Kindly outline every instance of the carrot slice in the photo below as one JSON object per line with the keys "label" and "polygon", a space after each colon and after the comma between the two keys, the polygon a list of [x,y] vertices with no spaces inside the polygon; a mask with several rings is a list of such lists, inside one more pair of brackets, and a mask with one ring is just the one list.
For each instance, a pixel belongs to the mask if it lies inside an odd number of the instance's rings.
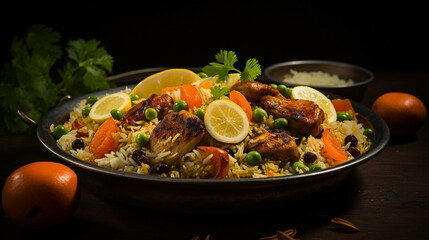
{"label": "carrot slice", "polygon": [[188,105],[190,111],[194,111],[195,108],[198,108],[202,106],[202,100],[201,95],[199,91],[195,86],[191,85],[183,85],[181,86],[180,87],[180,99],[185,100]]}
{"label": "carrot slice", "polygon": [[78,119],[75,119],[72,124],[72,129],[74,130],[78,130],[84,127],[79,121]]}
{"label": "carrot slice", "polygon": [[198,88],[200,88],[209,89],[215,85],[215,82],[209,81],[204,81],[199,83]]}
{"label": "carrot slice", "polygon": [[164,88],[162,90],[162,94],[166,94],[168,92],[172,93],[174,91],[180,89],[181,86],[172,86],[174,87],[170,87]]}
{"label": "carrot slice", "polygon": [[214,179],[219,179],[223,178],[227,175],[229,168],[229,157],[228,153],[224,150],[216,147],[202,146],[198,146],[197,148],[204,151],[207,155],[213,154],[213,156],[211,159],[213,166],[215,170],[215,174]]}
{"label": "carrot slice", "polygon": [[337,161],[342,162],[346,161],[348,158],[346,151],[342,148],[340,143],[335,137],[328,129],[324,129],[322,135],[322,139],[324,144],[324,148],[331,158]]}
{"label": "carrot slice", "polygon": [[355,118],[355,112],[353,107],[349,99],[333,99],[331,101],[334,106],[335,110],[338,112],[342,111],[343,112],[348,112],[352,114],[353,118]]}
{"label": "carrot slice", "polygon": [[249,103],[243,94],[235,90],[234,90],[230,92],[229,96],[231,101],[235,102],[238,105],[243,109],[246,114],[246,115],[250,121],[252,119],[253,113],[251,107]]}
{"label": "carrot slice", "polygon": [[103,156],[104,156],[104,154],[108,153],[114,149],[115,149],[118,143],[118,138],[113,135],[118,131],[118,127],[116,123],[112,117],[110,117],[99,127],[92,140],[89,145],[89,152],[93,153],[95,157],[99,158]]}

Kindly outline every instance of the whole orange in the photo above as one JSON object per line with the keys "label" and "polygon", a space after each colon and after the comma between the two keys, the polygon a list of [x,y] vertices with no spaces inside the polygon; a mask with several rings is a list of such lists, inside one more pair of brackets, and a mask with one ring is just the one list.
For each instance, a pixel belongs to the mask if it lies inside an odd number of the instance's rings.
{"label": "whole orange", "polygon": [[418,98],[413,95],[407,93],[399,92],[390,92],[382,95],[376,99],[372,106],[372,110],[378,115],[382,117],[388,126],[392,136],[399,136],[411,134],[416,132],[424,123],[426,119],[427,115],[427,111],[425,106],[423,102]]}
{"label": "whole orange", "polygon": [[4,212],[13,222],[22,227],[34,229],[52,226],[63,222],[71,217],[74,213],[77,207],[79,200],[79,186],[77,176],[73,170],[62,164],[54,162],[41,161],[24,165],[13,172],[7,179],[3,188],[2,195],[2,201]]}

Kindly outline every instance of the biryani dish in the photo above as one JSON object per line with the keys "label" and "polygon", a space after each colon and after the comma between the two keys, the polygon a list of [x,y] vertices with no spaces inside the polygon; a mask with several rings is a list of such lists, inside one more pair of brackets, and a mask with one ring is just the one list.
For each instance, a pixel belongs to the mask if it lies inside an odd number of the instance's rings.
{"label": "biryani dish", "polygon": [[[52,125],[50,130],[56,139],[59,147],[70,155],[88,163],[115,170],[139,174],[176,178],[220,179],[258,178],[284,176],[322,170],[352,160],[370,149],[373,133],[371,129],[367,129],[356,119],[359,113],[355,112],[348,99],[341,99],[330,100],[318,91],[308,87],[297,87],[284,90],[285,86],[277,85],[269,85],[255,81],[240,81],[238,74],[230,74],[227,82],[218,82],[215,77],[199,78],[190,83],[167,87],[147,97],[138,96],[135,89],[125,87],[121,92],[81,100],[69,114],[69,120],[62,125]],[[306,94],[315,101],[305,99]]]}

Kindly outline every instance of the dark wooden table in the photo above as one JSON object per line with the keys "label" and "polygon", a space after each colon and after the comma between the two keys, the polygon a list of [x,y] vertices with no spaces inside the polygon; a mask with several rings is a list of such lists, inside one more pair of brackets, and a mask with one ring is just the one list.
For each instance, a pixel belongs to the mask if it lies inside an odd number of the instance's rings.
{"label": "dark wooden table", "polygon": [[[248,213],[224,215],[182,214],[155,211],[147,208],[137,208],[121,204],[98,196],[82,187],[80,204],[73,218],[61,225],[53,228],[35,231],[21,229],[10,222],[3,212],[0,224],[0,239],[190,239],[196,235],[203,239],[210,233],[211,239],[257,239],[275,234],[276,230],[297,229],[297,236],[301,239],[429,239],[429,125],[427,121],[424,127],[415,135],[403,138],[391,138],[389,145],[380,155],[366,163],[355,168],[338,187],[320,196],[307,199],[298,205],[285,202],[284,207],[262,212],[253,212],[250,208]],[[0,182],[2,187],[9,173],[27,163],[44,160],[57,161],[38,141],[36,137],[26,136],[0,137],[0,153],[2,165],[0,169]],[[370,107],[375,98],[385,92],[400,91],[412,93],[424,101],[429,108],[429,73],[389,72],[376,72],[374,81],[366,91],[362,104]],[[332,230],[333,224],[329,221],[335,217],[346,219],[352,222],[360,228],[360,232],[352,233],[339,232]]]}

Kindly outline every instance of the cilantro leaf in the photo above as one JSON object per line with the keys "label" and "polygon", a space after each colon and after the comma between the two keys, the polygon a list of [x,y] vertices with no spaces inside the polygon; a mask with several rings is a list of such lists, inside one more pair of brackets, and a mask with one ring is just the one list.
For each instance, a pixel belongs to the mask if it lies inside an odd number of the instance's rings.
{"label": "cilantro leaf", "polygon": [[59,98],[58,91],[65,91],[75,96],[88,92],[107,88],[114,85],[106,81],[106,75],[112,71],[113,59],[99,44],[96,40],[85,41],[81,39],[69,42],[65,62],[62,69],[59,73],[62,78],[61,82],[57,84],[52,80],[51,75],[58,73],[57,64],[63,56],[63,48],[59,43],[62,36],[51,28],[41,25],[35,25],[28,30],[25,38],[14,37],[11,47],[11,62],[6,64],[0,72],[0,111],[5,115],[0,120],[0,135],[21,133],[32,134],[36,133],[18,118],[17,109],[24,106],[30,109],[26,114],[37,122],[51,108],[56,104]]}
{"label": "cilantro leaf", "polygon": [[221,63],[222,63],[227,67],[233,69],[234,69],[234,65],[238,60],[237,56],[236,55],[234,51],[221,50],[220,52],[215,55],[216,60]]}
{"label": "cilantro leaf", "polygon": [[211,77],[218,75],[218,82],[226,81],[228,79],[230,71],[234,71],[240,73],[240,79],[243,81],[251,81],[256,79],[261,73],[261,67],[257,60],[253,58],[248,60],[245,68],[242,72],[234,67],[234,65],[238,60],[238,59],[234,51],[222,50],[214,56],[217,62],[212,62],[208,65],[202,68],[202,71]]}
{"label": "cilantro leaf", "polygon": [[245,68],[241,73],[240,75],[240,79],[243,81],[251,81],[257,78],[261,73],[261,67],[257,60],[253,58],[252,58],[248,60],[247,60]]}
{"label": "cilantro leaf", "polygon": [[6,114],[0,121],[0,134],[13,133],[29,133],[34,132],[18,118],[16,111],[19,107],[25,106],[32,110],[26,113],[36,121],[40,120],[41,116],[49,110],[55,103],[58,99],[56,88],[50,77],[50,70],[62,55],[61,49],[58,44],[61,36],[50,28],[40,25],[35,25],[29,29],[25,38],[14,37],[11,47],[12,60],[2,70],[0,88],[0,111]]}
{"label": "cilantro leaf", "polygon": [[216,82],[226,81],[228,77],[229,72],[231,69],[222,64],[214,62],[213,62],[208,65],[202,68],[202,71],[207,74],[207,76],[211,77],[217,75],[218,75],[218,78]]}
{"label": "cilantro leaf", "polygon": [[229,94],[229,88],[225,87],[222,88],[218,85],[216,85],[210,88],[210,89],[213,96],[213,100],[214,98],[215,100],[220,98],[221,97]]}
{"label": "cilantro leaf", "polygon": [[70,41],[66,50],[69,62],[67,61],[63,69],[59,72],[63,80],[59,86],[60,90],[66,90],[73,97],[81,95],[85,93],[106,89],[111,87],[114,85],[106,81],[106,77],[107,73],[111,73],[113,64],[113,57],[107,53],[103,47],[99,47],[100,42],[93,39],[85,42],[82,38],[78,40]]}

